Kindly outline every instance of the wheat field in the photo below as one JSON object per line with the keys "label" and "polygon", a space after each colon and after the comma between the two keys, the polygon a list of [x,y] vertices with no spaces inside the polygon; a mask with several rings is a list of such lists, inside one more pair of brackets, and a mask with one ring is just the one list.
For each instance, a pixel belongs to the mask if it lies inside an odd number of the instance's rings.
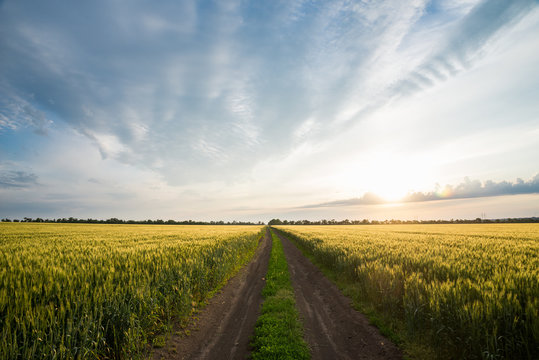
{"label": "wheat field", "polygon": [[262,226],[183,226],[2,223],[0,227],[0,359],[27,359],[130,358],[141,356],[147,346],[155,344],[161,334],[168,329],[171,320],[184,318],[241,267],[254,253],[261,235]]}
{"label": "wheat field", "polygon": [[539,359],[539,224],[498,224],[456,225],[328,226],[275,226],[288,235],[318,262],[356,286],[357,297],[387,317],[398,319],[408,337],[427,340],[441,357],[490,359],[506,358],[519,359]]}

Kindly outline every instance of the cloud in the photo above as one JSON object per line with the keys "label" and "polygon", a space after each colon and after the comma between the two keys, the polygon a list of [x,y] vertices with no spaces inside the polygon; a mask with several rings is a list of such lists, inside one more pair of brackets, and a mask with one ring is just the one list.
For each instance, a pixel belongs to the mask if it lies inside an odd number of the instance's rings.
{"label": "cloud", "polygon": [[[427,56],[415,66],[403,72],[389,84],[381,94],[378,100],[365,107],[369,113],[384,105],[389,101],[396,98],[406,97],[422,91],[459,74],[470,67],[487,53],[488,45],[492,42],[506,30],[517,23],[538,6],[534,0],[528,0],[506,1],[502,0],[486,0],[471,8],[469,2],[454,2],[455,9],[465,10],[460,12],[461,18],[440,23],[436,22],[426,29],[422,28],[427,18],[435,17],[426,10],[421,20],[416,22],[406,37],[402,38],[401,46],[405,49],[407,44],[412,49],[422,42],[431,48],[423,51]],[[437,28],[443,32],[444,36],[433,37],[432,33],[436,33]],[[360,111],[354,120],[362,119],[363,115]],[[420,58],[417,53],[413,53],[414,58]],[[440,4],[441,8],[449,5]],[[419,34],[426,38],[420,38]]]}
{"label": "cloud", "polygon": [[406,98],[429,89],[470,69],[481,59],[488,55],[492,44],[525,17],[537,9],[537,3],[532,0],[505,1],[501,0],[484,0],[486,1],[426,2],[417,2],[412,6],[401,1],[402,9],[396,5],[387,7],[394,11],[382,12],[379,7],[373,13],[392,21],[383,28],[371,27],[376,33],[365,32],[373,42],[380,42],[380,46],[373,46],[361,57],[365,59],[349,79],[352,85],[346,87],[348,93],[340,94],[339,107],[334,115],[333,129],[324,129],[320,132],[321,137],[327,136],[328,132],[342,132],[349,128],[351,124],[361,122],[388,104],[396,100]]}
{"label": "cloud", "polygon": [[[162,1],[158,5],[141,0],[132,2],[95,1],[90,4],[55,4],[39,5],[16,1],[4,1],[0,10],[0,52],[2,59],[0,72],[0,127],[11,132],[26,126],[44,133],[53,120],[63,122],[93,141],[103,157],[157,172],[172,186],[244,178],[262,158],[286,156],[301,143],[314,142],[348,130],[348,121],[364,119],[393,98],[419,91],[447,78],[473,63],[487,43],[505,28],[519,21],[533,7],[533,1],[484,1],[474,8],[471,1],[457,1],[446,6],[451,16],[429,10],[430,1],[345,2],[341,1],[230,2]],[[430,38],[421,34],[436,34]]]}
{"label": "cloud", "polygon": [[372,193],[368,192],[361,197],[343,200],[340,200],[322,203],[310,205],[303,206],[300,208],[309,208],[330,207],[350,206],[363,205],[373,205],[382,204],[386,202],[384,199]]}
{"label": "cloud", "polygon": [[483,183],[478,180],[471,180],[467,177],[464,182],[455,186],[447,185],[433,192],[423,193],[419,192],[411,193],[404,197],[401,202],[417,202],[439,200],[498,196],[524,194],[534,194],[539,193],[539,173],[526,182],[519,178],[514,183],[506,181],[496,182],[489,180]]}
{"label": "cloud", "polygon": [[[44,112],[37,109],[28,101],[22,98],[15,96],[0,98],[0,130],[16,130],[22,128],[28,128],[33,129],[34,132],[41,135],[46,135],[48,127],[53,122],[47,118]],[[9,91],[5,91],[0,84],[0,93],[9,93]]]}
{"label": "cloud", "polygon": [[[518,178],[514,183],[506,181],[495,182],[489,179],[483,183],[478,180],[471,180],[465,177],[465,181],[455,186],[449,185],[442,187],[437,186],[437,190],[430,192],[416,192],[410,193],[395,203],[411,203],[441,200],[462,199],[485,197],[526,194],[539,194],[539,173],[527,181]],[[308,208],[341,207],[364,205],[373,205],[386,204],[391,203],[371,192],[367,192],[361,197],[302,206],[298,208]]]}
{"label": "cloud", "polygon": [[505,1],[501,0],[486,0],[473,8],[459,21],[454,30],[446,39],[442,39],[441,44],[425,61],[389,89],[392,96],[405,96],[429,87],[439,82],[443,81],[472,66],[475,61],[482,57],[485,47],[491,42],[504,30],[517,23],[536,6],[536,2],[532,0]]}
{"label": "cloud", "polygon": [[23,171],[5,170],[0,170],[0,188],[13,189],[23,189],[32,187],[38,185],[38,179],[37,175]]}

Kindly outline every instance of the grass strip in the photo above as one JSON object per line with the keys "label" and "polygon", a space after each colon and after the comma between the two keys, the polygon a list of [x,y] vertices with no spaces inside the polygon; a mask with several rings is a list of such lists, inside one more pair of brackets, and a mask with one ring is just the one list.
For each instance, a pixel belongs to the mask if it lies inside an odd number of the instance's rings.
{"label": "grass strip", "polygon": [[261,314],[257,321],[254,336],[251,343],[254,350],[252,354],[252,359],[310,359],[310,351],[303,338],[303,328],[296,309],[294,295],[289,272],[281,241],[272,231],[272,247],[266,279],[266,284],[262,292],[264,299]]}

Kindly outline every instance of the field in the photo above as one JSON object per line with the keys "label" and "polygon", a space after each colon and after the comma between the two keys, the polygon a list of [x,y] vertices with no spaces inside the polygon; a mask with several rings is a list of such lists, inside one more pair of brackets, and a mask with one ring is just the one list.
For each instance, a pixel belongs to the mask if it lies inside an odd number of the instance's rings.
{"label": "field", "polygon": [[261,226],[166,226],[148,225],[28,224],[1,223],[0,228],[0,359],[129,358],[140,356],[148,345],[164,341],[161,334],[169,327],[171,320],[184,318],[238,270],[253,255],[261,235]]}
{"label": "field", "polygon": [[[173,323],[186,319],[252,257],[263,233],[260,226],[99,225],[75,224],[1,223],[0,231],[0,359],[138,358],[148,356],[151,346],[163,346]],[[412,358],[539,359],[539,224],[476,224],[461,225],[276,226],[330,275],[371,319],[395,339]],[[318,270],[303,268],[306,258],[286,240],[284,249],[290,265],[295,297],[301,300],[300,312],[308,331],[324,329],[309,345],[314,352],[326,347],[317,347],[325,338],[348,339],[359,330],[360,325],[354,326],[349,336],[344,331],[348,324],[331,322],[340,316],[329,315],[322,327],[320,318],[309,318],[309,313],[318,314],[338,309],[345,302],[335,301],[339,294],[325,295],[320,305],[316,301],[331,283],[325,285]],[[248,297],[239,290],[261,289],[262,255],[248,269],[258,269],[257,276],[245,276],[228,292]],[[338,346],[337,353],[350,350],[364,343],[347,341]],[[246,308],[235,298],[228,307],[246,312]],[[375,354],[383,350],[374,346],[387,340],[368,340]],[[222,318],[226,309],[221,309],[215,318]],[[354,313],[344,317],[351,324]],[[272,329],[260,341],[274,335]],[[237,342],[236,335],[232,334],[232,346]],[[247,343],[250,333],[241,338]],[[205,338],[196,347],[205,346]],[[268,285],[273,275],[267,273]]]}
{"label": "field", "polygon": [[322,267],[330,271],[341,284],[348,284],[348,291],[363,309],[371,309],[382,325],[390,326],[408,349],[426,342],[437,358],[528,359],[539,359],[539,224],[480,224],[473,225],[306,226],[275,226],[291,238]]}

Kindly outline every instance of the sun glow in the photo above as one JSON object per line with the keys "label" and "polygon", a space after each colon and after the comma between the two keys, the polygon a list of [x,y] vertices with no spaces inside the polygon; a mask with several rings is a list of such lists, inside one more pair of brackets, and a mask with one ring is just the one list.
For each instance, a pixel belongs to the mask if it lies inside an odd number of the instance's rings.
{"label": "sun glow", "polygon": [[414,178],[408,174],[404,174],[400,171],[395,171],[394,165],[386,165],[384,166],[378,166],[370,171],[370,174],[368,183],[369,191],[380,197],[385,201],[390,202],[398,202],[410,191],[417,185],[414,186]]}
{"label": "sun glow", "polygon": [[341,184],[350,197],[360,197],[367,193],[373,194],[390,203],[400,202],[409,192],[432,190],[432,186],[435,182],[431,175],[432,164],[423,156],[400,156],[393,152],[381,152],[371,153],[355,162],[354,166],[350,166],[342,172],[342,176],[335,180]]}

